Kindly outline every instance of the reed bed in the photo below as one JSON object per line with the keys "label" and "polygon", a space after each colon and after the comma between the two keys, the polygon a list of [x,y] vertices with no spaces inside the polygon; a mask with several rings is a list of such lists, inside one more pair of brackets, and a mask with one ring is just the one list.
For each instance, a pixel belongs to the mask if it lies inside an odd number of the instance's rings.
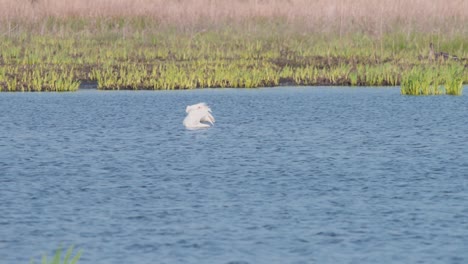
{"label": "reed bed", "polygon": [[[317,1],[291,0],[287,2],[274,0],[250,0],[216,1],[205,0],[163,1],[83,0],[65,4],[57,0],[32,0],[26,1],[0,0],[0,91],[76,91],[81,82],[96,82],[99,89],[188,89],[210,87],[238,87],[248,88],[283,85],[307,85],[396,86],[412,78],[407,73],[436,67],[445,73],[454,68],[460,69],[455,83],[468,83],[468,35],[467,1],[432,1],[412,0],[408,1],[344,0]],[[457,59],[435,59],[429,55],[429,43],[434,43],[437,52],[444,51],[457,56]]]}
{"label": "reed bed", "polygon": [[462,95],[463,87],[463,69],[458,66],[442,67],[436,67],[432,68],[422,67],[415,67],[410,71],[405,73],[402,78],[403,78],[401,86],[401,94],[408,95],[438,95],[442,94],[453,95]]}
{"label": "reed bed", "polygon": [[[280,0],[180,0],[176,1],[154,0],[80,0],[72,1],[50,0],[0,0],[0,16],[2,20],[9,22],[22,21],[28,21],[40,28],[52,18],[66,21],[70,18],[84,18],[91,23],[96,19],[123,18],[121,23],[126,24],[128,18],[149,18],[157,25],[179,27],[177,28],[214,27],[228,23],[242,24],[261,20],[266,21],[270,20],[275,21],[281,20],[283,24],[294,25],[294,27],[320,33],[334,31],[341,33],[361,31],[376,34],[398,30],[406,32],[448,32],[466,30],[462,25],[466,25],[467,19],[468,2],[457,0],[409,0],[405,1],[357,0],[290,0],[286,1]],[[142,27],[148,28],[145,19],[139,21]]]}

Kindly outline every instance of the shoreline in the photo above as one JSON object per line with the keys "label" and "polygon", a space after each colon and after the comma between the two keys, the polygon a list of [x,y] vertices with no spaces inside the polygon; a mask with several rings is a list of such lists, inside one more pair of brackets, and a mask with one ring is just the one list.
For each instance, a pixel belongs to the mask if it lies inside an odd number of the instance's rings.
{"label": "shoreline", "polygon": [[[448,82],[452,79],[460,80],[464,84],[468,84],[468,40],[463,33],[463,26],[459,33],[439,34],[420,32],[407,33],[394,31],[379,35],[357,32],[340,35],[332,32],[318,33],[303,31],[280,24],[255,24],[254,30],[238,25],[195,31],[186,31],[169,27],[154,31],[136,30],[118,31],[114,28],[93,33],[88,32],[93,28],[86,28],[76,31],[72,19],[54,23],[52,30],[41,33],[31,29],[0,36],[0,91],[76,91],[81,83],[96,82],[101,90],[165,90],[221,87],[244,88],[287,86],[395,86],[404,84],[407,79],[420,79],[423,84],[426,80]],[[56,27],[61,25],[63,33],[56,32]]]}

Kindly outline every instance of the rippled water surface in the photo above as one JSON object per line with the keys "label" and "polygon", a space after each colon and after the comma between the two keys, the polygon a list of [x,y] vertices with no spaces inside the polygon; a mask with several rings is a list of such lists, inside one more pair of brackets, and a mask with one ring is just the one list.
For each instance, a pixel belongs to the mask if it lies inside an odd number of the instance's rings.
{"label": "rippled water surface", "polygon": [[[79,264],[104,263],[449,263],[468,263],[468,97],[435,96],[431,97],[400,96],[398,88],[277,88],[273,89],[241,90],[227,89],[165,92],[113,92],[81,91],[74,93],[0,93],[0,264],[28,263],[31,256],[38,260],[43,253],[50,255],[60,245],[73,245],[84,250]],[[188,131],[182,125],[186,105],[204,101],[211,106],[217,122],[211,129]]]}

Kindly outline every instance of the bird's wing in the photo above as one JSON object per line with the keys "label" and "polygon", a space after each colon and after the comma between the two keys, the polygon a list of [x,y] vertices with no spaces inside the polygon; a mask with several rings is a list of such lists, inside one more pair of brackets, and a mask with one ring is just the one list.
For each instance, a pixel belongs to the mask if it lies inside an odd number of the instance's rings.
{"label": "bird's wing", "polygon": [[204,120],[206,115],[210,113],[205,110],[201,110],[199,109],[197,110],[191,110],[186,117],[183,122],[186,127],[203,127],[207,125],[200,122]]}
{"label": "bird's wing", "polygon": [[199,120],[202,122],[208,122],[212,124],[213,125],[215,121],[215,120],[211,113],[209,112],[208,112]]}
{"label": "bird's wing", "polygon": [[187,127],[197,127],[201,124],[200,121],[200,117],[199,117],[192,111],[190,111],[183,121],[184,126]]}

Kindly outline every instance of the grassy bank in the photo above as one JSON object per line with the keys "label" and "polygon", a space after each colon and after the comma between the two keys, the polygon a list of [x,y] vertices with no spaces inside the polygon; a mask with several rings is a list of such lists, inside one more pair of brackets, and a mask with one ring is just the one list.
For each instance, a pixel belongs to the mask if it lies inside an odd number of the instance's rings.
{"label": "grassy bank", "polygon": [[[97,82],[99,89],[189,89],[203,87],[258,87],[284,85],[361,85],[370,86],[399,85],[412,76],[409,72],[420,71],[440,72],[441,82],[456,78],[468,84],[468,21],[457,5],[437,0],[431,5],[419,8],[421,20],[414,19],[411,8],[425,2],[409,1],[405,4],[391,4],[368,7],[370,0],[362,0],[361,10],[348,1],[316,2],[329,13],[319,15],[315,9],[303,8],[307,2],[296,0],[286,4],[275,1],[234,1],[222,3],[214,1],[190,1],[165,5],[161,2],[140,0],[138,5],[117,1],[111,8],[105,9],[105,1],[92,1],[84,5],[56,5],[52,8],[45,8],[46,1],[35,0],[19,5],[14,1],[5,0],[13,11],[3,18],[0,39],[0,90],[5,91],[75,91],[81,82]],[[450,53],[449,58],[444,58],[439,51]],[[389,10],[387,16],[377,16],[385,11]],[[238,11],[231,14],[226,6]],[[432,54],[429,43],[435,43]],[[94,12],[86,8],[95,6]],[[440,7],[438,14],[433,7]],[[235,13],[242,9],[245,13]]]}

